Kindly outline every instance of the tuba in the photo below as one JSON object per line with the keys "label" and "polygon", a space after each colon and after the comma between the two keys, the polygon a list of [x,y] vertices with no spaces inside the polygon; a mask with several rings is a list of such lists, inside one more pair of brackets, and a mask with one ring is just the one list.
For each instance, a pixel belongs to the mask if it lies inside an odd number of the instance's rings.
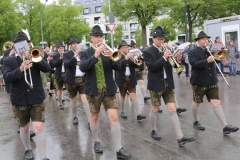
{"label": "tuba", "polygon": [[106,55],[105,56],[104,51],[109,50],[111,52],[111,56],[109,58],[113,61],[115,62],[120,60],[122,56],[122,53],[119,51],[113,51],[107,44],[103,42],[100,42],[96,44],[96,48],[97,48],[101,45],[103,44],[105,47],[103,52],[102,53],[105,57]]}
{"label": "tuba", "polygon": [[3,48],[4,51],[10,48],[12,48],[12,42],[10,41],[8,41],[4,43]]}

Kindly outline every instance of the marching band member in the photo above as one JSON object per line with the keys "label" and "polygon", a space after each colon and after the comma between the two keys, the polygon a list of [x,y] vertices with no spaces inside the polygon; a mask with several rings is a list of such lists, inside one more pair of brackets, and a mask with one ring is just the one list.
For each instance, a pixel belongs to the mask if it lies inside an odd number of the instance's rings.
{"label": "marching band member", "polygon": [[121,94],[120,99],[120,106],[122,109],[121,113],[121,117],[124,119],[127,119],[127,115],[125,113],[125,105],[124,107],[125,101],[125,97],[128,90],[129,95],[131,99],[132,105],[135,109],[137,113],[137,120],[141,120],[146,118],[145,116],[141,114],[139,107],[139,106],[136,95],[136,87],[137,83],[135,71],[135,68],[138,68],[138,65],[134,63],[131,59],[131,55],[127,53],[130,45],[125,41],[123,40],[120,44],[118,48],[118,49],[122,54],[121,61],[120,59],[121,64],[121,68],[120,71],[116,71],[116,83],[119,88],[120,94]]}
{"label": "marching band member", "polygon": [[[168,58],[172,57],[172,54],[170,50],[165,50],[162,46],[164,42],[165,36],[164,32],[160,26],[155,28],[155,29],[152,35],[153,45],[143,51],[144,60],[148,68],[148,88],[150,92],[151,101],[152,105],[149,118],[150,118],[152,132],[151,133],[151,137],[156,140],[160,140],[162,138],[158,134],[156,130],[156,125],[157,115],[158,109],[161,104],[160,98],[163,97],[163,99],[168,108],[169,113],[177,135],[178,143],[181,146],[188,142],[192,142],[196,139],[193,137],[188,137],[184,136],[181,130],[179,121],[178,116],[176,112],[176,108],[175,99],[173,75],[172,70],[172,66],[168,60]],[[180,59],[180,53],[177,58]]]}
{"label": "marching band member", "polygon": [[[144,98],[144,102],[145,102],[151,98],[146,96],[146,91],[143,78],[143,74],[142,72],[144,69],[144,63],[141,64],[141,65],[136,68],[135,69],[136,76],[138,84],[140,85],[140,89]],[[137,45],[132,39],[130,44],[131,48],[132,49],[137,49]]]}
{"label": "marching band member", "polygon": [[54,75],[55,75],[55,78],[57,83],[58,95],[57,100],[58,98],[58,106],[60,109],[64,109],[63,106],[63,98],[62,100],[63,94],[63,85],[65,84],[64,80],[65,74],[65,70],[63,62],[63,54],[65,45],[61,42],[59,42],[58,45],[58,52],[54,54],[52,62],[52,66],[55,67],[56,67]]}
{"label": "marching band member", "polygon": [[[3,70],[4,78],[7,81],[11,83],[10,97],[13,108],[14,115],[15,115],[20,127],[20,137],[25,148],[24,158],[28,160],[33,160],[33,155],[32,150],[30,144],[30,135],[29,131],[30,119],[31,119],[33,128],[36,133],[36,137],[35,141],[38,148],[41,159],[46,159],[46,138],[43,126],[43,122],[45,121],[44,116],[45,105],[44,105],[43,101],[45,98],[44,90],[42,84],[40,76],[40,71],[47,72],[51,70],[50,66],[47,62],[43,60],[37,63],[33,63],[32,61],[28,60],[23,60],[23,55],[28,58],[28,51],[25,52],[18,55],[9,57],[4,60]],[[28,84],[26,84],[24,74],[24,65],[27,70],[31,68],[32,83],[37,87],[30,88]],[[17,43],[25,40],[28,41],[27,35],[23,32],[19,32],[15,37],[14,42]],[[29,75],[28,73],[27,78],[30,79]]]}
{"label": "marching band member", "polygon": [[76,125],[78,124],[77,111],[77,103],[76,105],[77,97],[77,93],[79,93],[81,100],[83,103],[83,107],[85,112],[87,116],[88,124],[90,121],[90,112],[89,105],[87,100],[86,95],[84,92],[84,85],[85,77],[85,73],[80,70],[79,67],[80,63],[79,54],[80,51],[77,50],[77,46],[79,43],[79,41],[75,38],[71,38],[69,43],[71,48],[71,50],[63,54],[63,58],[64,66],[66,70],[65,80],[64,80],[66,84],[66,88],[69,94],[69,96],[71,103],[72,109],[75,116],[73,119],[73,124]]}
{"label": "marching band member", "polygon": [[[115,147],[117,158],[129,158],[132,156],[122,148],[121,139],[121,133],[120,126],[118,118],[118,105],[116,97],[116,85],[113,79],[113,73],[112,69],[116,70],[120,70],[120,62],[115,62],[111,60],[112,59],[107,56],[111,56],[110,50],[104,51],[105,46],[102,43],[99,47],[95,46],[100,42],[103,42],[103,32],[100,27],[97,25],[92,28],[92,32],[90,33],[91,37],[92,47],[85,50],[80,53],[80,59],[81,61],[80,65],[80,69],[82,72],[86,72],[85,85],[85,93],[87,94],[91,113],[90,127],[95,142],[94,145],[94,151],[97,153],[104,153],[98,136],[98,121],[101,103],[103,103],[104,107],[107,112],[109,119],[111,123],[111,131],[113,140],[115,144]],[[104,52],[105,56],[101,53]]]}
{"label": "marching band member", "polygon": [[212,104],[214,113],[217,116],[223,127],[223,135],[228,134],[232,132],[235,132],[239,130],[239,128],[227,124],[223,111],[220,100],[219,96],[218,81],[216,73],[215,64],[213,63],[215,59],[215,57],[210,55],[210,54],[206,49],[206,44],[208,43],[208,39],[211,38],[202,31],[201,31],[196,39],[198,46],[191,50],[190,50],[188,55],[189,57],[189,61],[192,67],[190,82],[192,86],[193,94],[192,112],[193,114],[194,120],[193,127],[194,127],[199,130],[205,130],[205,127],[200,124],[198,115],[200,103],[202,103],[204,95],[206,95],[208,100]]}

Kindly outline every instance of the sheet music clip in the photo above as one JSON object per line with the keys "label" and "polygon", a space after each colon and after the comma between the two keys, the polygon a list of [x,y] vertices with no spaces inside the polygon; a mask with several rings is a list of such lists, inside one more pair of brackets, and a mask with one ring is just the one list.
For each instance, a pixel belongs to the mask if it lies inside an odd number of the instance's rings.
{"label": "sheet music clip", "polygon": [[20,54],[25,52],[26,51],[30,50],[30,49],[26,40],[24,41],[19,42],[15,44],[14,43],[14,48],[16,52],[16,54]]}

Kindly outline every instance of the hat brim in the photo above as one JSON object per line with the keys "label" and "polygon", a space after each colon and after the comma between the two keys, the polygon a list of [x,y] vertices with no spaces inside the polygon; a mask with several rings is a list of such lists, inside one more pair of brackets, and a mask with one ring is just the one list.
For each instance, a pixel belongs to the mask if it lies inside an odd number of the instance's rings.
{"label": "hat brim", "polygon": [[77,41],[71,41],[73,42],[69,42],[69,46],[70,45],[74,43],[78,43],[79,44],[81,42]]}
{"label": "hat brim", "polygon": [[198,39],[204,38],[208,38],[208,39],[212,37],[205,35],[204,36],[200,36],[196,38],[195,39],[196,42]]}
{"label": "hat brim", "polygon": [[101,33],[90,33],[90,36],[103,36],[105,34]]}
{"label": "hat brim", "polygon": [[119,49],[123,46],[127,46],[132,47],[128,44],[125,44],[118,46],[118,50]]}
{"label": "hat brim", "polygon": [[168,37],[164,34],[153,33],[152,36],[153,37],[161,37],[165,38]]}
{"label": "hat brim", "polygon": [[59,45],[58,48],[61,47],[66,47],[63,45]]}

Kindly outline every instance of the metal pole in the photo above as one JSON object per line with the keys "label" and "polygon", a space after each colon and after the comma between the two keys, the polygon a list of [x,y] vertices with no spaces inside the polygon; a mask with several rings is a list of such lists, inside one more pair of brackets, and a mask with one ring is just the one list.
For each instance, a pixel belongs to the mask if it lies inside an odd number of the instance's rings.
{"label": "metal pole", "polygon": [[186,0],[184,0],[185,5],[184,8],[184,13],[185,27],[185,42],[188,42],[188,33],[187,24],[186,11]]}
{"label": "metal pole", "polygon": [[[42,21],[42,14],[46,4],[48,0],[46,0],[41,12],[40,17],[41,33],[42,41],[42,44],[44,39],[43,34]],[[43,47],[43,44],[42,45]]]}
{"label": "metal pole", "polygon": [[[111,45],[113,50],[114,50],[113,37],[113,32],[111,32]],[[108,0],[109,8],[109,14],[111,12],[110,1],[111,0]]]}

